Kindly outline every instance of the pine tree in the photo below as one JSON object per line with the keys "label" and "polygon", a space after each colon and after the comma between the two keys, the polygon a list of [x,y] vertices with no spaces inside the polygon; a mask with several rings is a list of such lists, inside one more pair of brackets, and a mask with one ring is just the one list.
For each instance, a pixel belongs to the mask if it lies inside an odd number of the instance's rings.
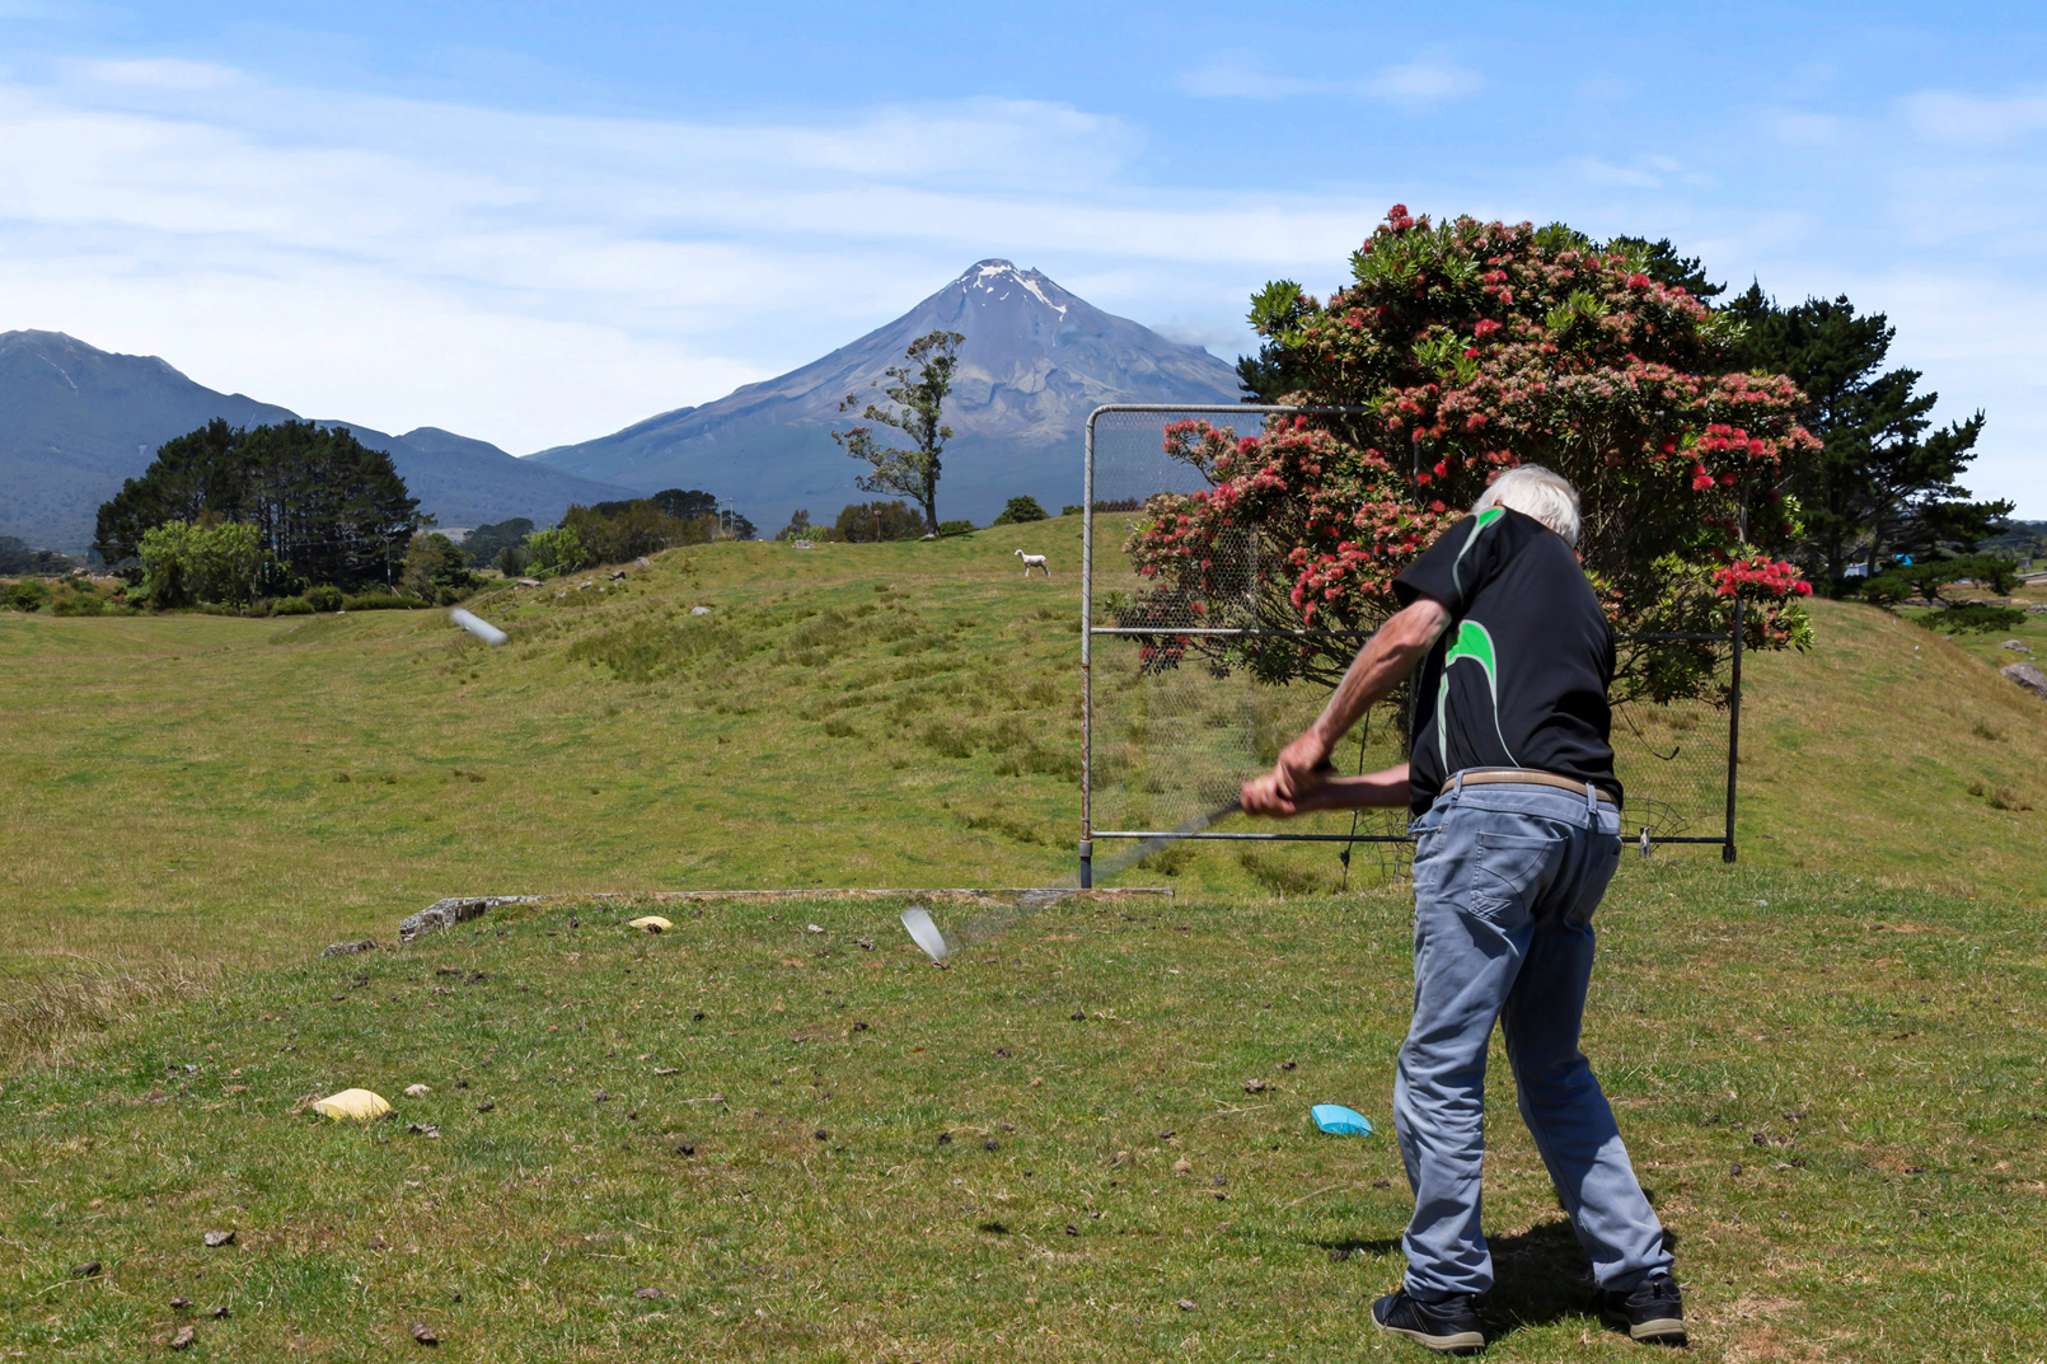
{"label": "pine tree", "polygon": [[1747,325],[1740,351],[1745,365],[1791,375],[1807,397],[1802,422],[1823,445],[1821,453],[1801,466],[1792,480],[1806,528],[1808,569],[1815,578],[1838,585],[1852,562],[1867,562],[1875,572],[1896,553],[1938,554],[1967,549],[1992,532],[2013,509],[2008,501],[1976,501],[1957,481],[1972,460],[1985,420],[1983,412],[1934,430],[1930,415],[1939,395],[1917,391],[1922,374],[1907,368],[1883,369],[1895,332],[1883,313],[1861,315],[1846,296],[1781,308],[1754,283],[1727,307]]}

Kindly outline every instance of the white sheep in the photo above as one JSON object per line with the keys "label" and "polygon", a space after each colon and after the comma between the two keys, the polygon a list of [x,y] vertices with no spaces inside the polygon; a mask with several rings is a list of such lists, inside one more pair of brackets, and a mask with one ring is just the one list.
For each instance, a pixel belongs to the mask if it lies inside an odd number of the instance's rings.
{"label": "white sheep", "polygon": [[1028,578],[1033,568],[1042,570],[1049,579],[1050,571],[1046,555],[1040,555],[1028,554],[1018,548],[1014,553],[1024,564],[1024,576]]}

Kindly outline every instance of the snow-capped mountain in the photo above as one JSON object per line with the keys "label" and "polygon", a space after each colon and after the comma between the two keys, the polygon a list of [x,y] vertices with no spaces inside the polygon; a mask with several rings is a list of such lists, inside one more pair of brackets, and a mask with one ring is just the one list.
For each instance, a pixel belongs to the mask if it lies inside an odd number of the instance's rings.
{"label": "snow-capped mountain", "polygon": [[[159,358],[109,353],[56,331],[0,332],[0,534],[75,553],[90,545],[98,506],[149,465],[159,445],[219,417],[241,427],[298,419],[286,408],[204,388]],[[623,490],[517,459],[495,446],[427,426],[397,437],[349,422],[323,421],[322,426],[347,426],[365,445],[388,452],[422,509],[452,528],[522,516],[550,524],[571,504],[624,496]]]}
{"label": "snow-capped mountain", "polygon": [[600,439],[541,452],[531,459],[554,469],[646,491],[672,486],[715,487],[767,532],[799,505],[827,520],[846,502],[865,499],[853,482],[860,469],[828,436],[855,420],[838,406],[850,392],[872,401],[888,365],[900,364],[910,342],[934,330],[955,330],[965,337],[944,418],[956,433],[947,453],[939,499],[941,515],[985,520],[1014,495],[1030,493],[1051,509],[1080,499],[1080,452],[1085,415],[1099,404],[1114,402],[1234,403],[1240,395],[1232,366],[1200,348],[1171,341],[1138,323],[1100,311],[1038,271],[991,258],[976,263],[903,316],[797,370],[738,390],[717,402],[662,414]]}

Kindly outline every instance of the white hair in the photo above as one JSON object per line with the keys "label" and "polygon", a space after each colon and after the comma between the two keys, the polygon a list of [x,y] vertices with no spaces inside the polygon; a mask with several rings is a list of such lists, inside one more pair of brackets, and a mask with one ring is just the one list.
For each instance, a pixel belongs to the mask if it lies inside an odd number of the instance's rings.
{"label": "white hair", "polygon": [[1507,471],[1494,480],[1470,508],[1474,514],[1497,505],[1524,513],[1549,528],[1575,548],[1582,527],[1578,494],[1569,482],[1552,470],[1538,465],[1521,465]]}

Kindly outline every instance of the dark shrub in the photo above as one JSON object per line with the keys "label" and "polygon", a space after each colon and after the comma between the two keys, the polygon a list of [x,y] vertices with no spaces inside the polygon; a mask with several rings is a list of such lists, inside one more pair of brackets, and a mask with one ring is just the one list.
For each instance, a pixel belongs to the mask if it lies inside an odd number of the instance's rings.
{"label": "dark shrub", "polygon": [[1009,499],[1002,513],[995,518],[993,525],[1017,524],[1047,519],[1047,514],[1042,506],[1032,497],[1025,495]]}
{"label": "dark shrub", "polygon": [[1920,618],[1920,623],[1936,631],[1947,634],[2005,632],[2017,629],[2025,624],[2028,615],[2024,609],[1982,603],[1967,603],[1943,608]]}
{"label": "dark shrub", "polygon": [[337,586],[322,583],[305,591],[304,598],[315,612],[333,612],[342,609],[346,596]]}
{"label": "dark shrub", "polygon": [[28,612],[38,611],[49,602],[50,596],[48,589],[40,583],[29,581],[18,581],[0,586],[0,609]]}

